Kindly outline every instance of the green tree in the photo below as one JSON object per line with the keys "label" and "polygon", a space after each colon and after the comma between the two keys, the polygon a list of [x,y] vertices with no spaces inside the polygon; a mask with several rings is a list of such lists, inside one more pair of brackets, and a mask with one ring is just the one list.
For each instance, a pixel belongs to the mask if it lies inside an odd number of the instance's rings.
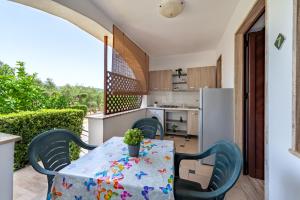
{"label": "green tree", "polygon": [[15,69],[11,67],[4,63],[0,68],[0,113],[5,113],[16,112],[24,110],[36,110],[42,108],[44,104],[45,100],[44,90],[40,86],[38,83],[38,80],[35,73],[31,75],[25,72],[24,62],[17,62]]}
{"label": "green tree", "polygon": [[49,78],[44,82],[43,82],[37,78],[37,74],[28,74],[25,69],[25,63],[18,61],[15,68],[5,64],[0,65],[0,113],[7,113],[31,110],[37,110],[43,108],[53,108],[57,109],[69,107],[69,106],[82,104],[87,106],[89,111],[103,110],[103,90],[91,87],[75,86],[67,85],[60,87],[56,86],[53,80]]}
{"label": "green tree", "polygon": [[44,84],[44,87],[49,90],[56,90],[57,89],[56,85],[52,79],[48,78],[47,78]]}

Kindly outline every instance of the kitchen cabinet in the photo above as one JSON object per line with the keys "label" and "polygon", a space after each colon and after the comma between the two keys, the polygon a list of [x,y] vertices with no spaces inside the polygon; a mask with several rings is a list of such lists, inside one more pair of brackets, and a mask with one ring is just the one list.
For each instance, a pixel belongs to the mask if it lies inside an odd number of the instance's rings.
{"label": "kitchen cabinet", "polygon": [[198,118],[199,120],[198,114],[199,116],[198,111],[188,111],[187,126],[187,131],[189,135],[196,135],[198,136],[199,131],[199,127],[198,123],[199,125]]}
{"label": "kitchen cabinet", "polygon": [[149,74],[149,82],[150,80],[149,87],[150,91],[172,91],[172,70],[162,70],[160,71],[150,71]]}
{"label": "kitchen cabinet", "polygon": [[215,88],[216,86],[216,67],[214,66],[210,66],[212,67],[207,67],[189,68],[187,70],[187,80],[188,90],[197,90],[200,88],[208,87],[211,88]]}
{"label": "kitchen cabinet", "polygon": [[200,87],[202,88],[206,87],[211,88],[215,88],[216,86],[216,67],[214,66],[210,66],[212,67],[204,67],[201,69],[200,70],[201,77],[200,80],[201,84],[200,82]]}
{"label": "kitchen cabinet", "polygon": [[188,90],[197,90],[200,80],[200,75],[199,71],[200,72],[198,68],[188,68],[187,71],[187,82]]}
{"label": "kitchen cabinet", "polygon": [[160,78],[158,71],[150,71],[149,74],[149,87],[150,91],[157,91],[159,90],[159,86]]}
{"label": "kitchen cabinet", "polygon": [[166,91],[172,91],[172,70],[164,70],[160,72],[161,78],[160,83],[161,85],[161,90]]}

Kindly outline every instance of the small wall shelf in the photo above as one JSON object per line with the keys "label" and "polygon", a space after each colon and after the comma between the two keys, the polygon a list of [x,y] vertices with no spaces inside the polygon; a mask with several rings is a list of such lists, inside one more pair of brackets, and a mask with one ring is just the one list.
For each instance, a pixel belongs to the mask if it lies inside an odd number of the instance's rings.
{"label": "small wall shelf", "polygon": [[171,84],[187,84],[187,82],[183,81],[181,82],[174,82]]}
{"label": "small wall shelf", "polygon": [[167,118],[166,123],[181,123],[185,124],[188,122],[185,120],[182,121],[178,120],[172,120],[168,119]]}
{"label": "small wall shelf", "polygon": [[172,129],[167,129],[167,134],[174,135],[178,135],[187,136],[187,131],[183,130],[176,130],[176,132],[173,132]]}
{"label": "small wall shelf", "polygon": [[[187,76],[187,73],[184,73],[180,75],[181,76]],[[172,76],[176,76],[178,77],[180,76],[177,74],[172,74]]]}

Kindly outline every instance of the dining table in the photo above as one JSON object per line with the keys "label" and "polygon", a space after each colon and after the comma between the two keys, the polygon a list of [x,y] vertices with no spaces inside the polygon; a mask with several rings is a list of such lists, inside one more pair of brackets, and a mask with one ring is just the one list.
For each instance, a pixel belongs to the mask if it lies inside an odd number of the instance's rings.
{"label": "dining table", "polygon": [[48,199],[57,200],[112,200],[116,199],[125,200],[148,200],[152,199],[156,200],[174,200],[173,186],[174,180],[174,152],[175,154],[174,142],[169,140],[144,139],[141,143],[138,157],[130,157],[128,153],[128,147],[123,141],[123,137],[113,137],[73,162],[61,170],[57,172],[53,180],[51,191],[48,195]]}

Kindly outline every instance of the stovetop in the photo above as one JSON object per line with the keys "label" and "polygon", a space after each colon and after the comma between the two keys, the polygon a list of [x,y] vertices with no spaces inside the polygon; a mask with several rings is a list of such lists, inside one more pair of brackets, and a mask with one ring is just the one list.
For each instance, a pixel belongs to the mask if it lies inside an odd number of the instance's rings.
{"label": "stovetop", "polygon": [[179,106],[173,105],[161,105],[158,107],[167,108],[179,108]]}

